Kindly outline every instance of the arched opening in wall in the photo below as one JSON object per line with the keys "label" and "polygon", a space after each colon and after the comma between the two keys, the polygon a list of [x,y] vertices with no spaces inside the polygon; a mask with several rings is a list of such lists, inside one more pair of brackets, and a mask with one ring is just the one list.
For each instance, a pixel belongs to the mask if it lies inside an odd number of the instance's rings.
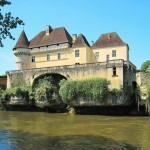
{"label": "arched opening in wall", "polygon": [[47,108],[54,108],[56,111],[56,106],[64,106],[64,104],[59,94],[59,88],[60,88],[59,84],[62,79],[67,79],[66,77],[60,74],[54,73],[50,73],[52,74],[45,74],[41,75],[36,78],[35,79],[32,86],[34,93],[34,98],[38,107]]}
{"label": "arched opening in wall", "polygon": [[134,92],[137,88],[137,82],[135,81],[132,82],[132,88]]}
{"label": "arched opening in wall", "polygon": [[68,79],[66,77],[60,74],[54,73],[50,73],[52,74],[45,74],[41,75],[34,79],[32,86],[33,88],[34,90],[34,88],[39,81],[45,78],[49,78],[48,77],[52,78],[54,84],[58,86],[61,80],[64,79]]}

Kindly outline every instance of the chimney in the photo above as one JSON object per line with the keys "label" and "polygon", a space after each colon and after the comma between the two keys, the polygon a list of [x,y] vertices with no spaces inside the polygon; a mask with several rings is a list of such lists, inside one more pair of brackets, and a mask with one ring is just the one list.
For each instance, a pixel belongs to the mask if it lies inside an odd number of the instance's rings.
{"label": "chimney", "polygon": [[92,39],[91,44],[92,47],[94,43],[94,42]]}
{"label": "chimney", "polygon": [[110,41],[111,38],[111,35],[109,34],[108,33],[107,37]]}
{"label": "chimney", "polygon": [[74,44],[77,38],[77,34],[73,34],[72,36],[73,44]]}
{"label": "chimney", "polygon": [[49,35],[52,30],[52,27],[48,25],[46,27],[46,35]]}

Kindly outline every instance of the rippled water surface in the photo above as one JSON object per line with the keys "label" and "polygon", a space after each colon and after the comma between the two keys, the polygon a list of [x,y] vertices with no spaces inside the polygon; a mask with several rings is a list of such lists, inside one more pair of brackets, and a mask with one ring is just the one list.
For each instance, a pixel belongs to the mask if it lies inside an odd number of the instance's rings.
{"label": "rippled water surface", "polygon": [[54,114],[38,112],[24,112],[4,111],[0,111],[0,150],[12,150],[46,150],[83,150],[150,150],[150,117],[122,117],[90,115],[75,115],[75,116],[67,114]]}

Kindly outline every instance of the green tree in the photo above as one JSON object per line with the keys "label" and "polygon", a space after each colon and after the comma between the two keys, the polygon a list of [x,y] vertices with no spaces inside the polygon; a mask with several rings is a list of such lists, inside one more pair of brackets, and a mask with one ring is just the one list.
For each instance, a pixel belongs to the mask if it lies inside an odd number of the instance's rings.
{"label": "green tree", "polygon": [[8,12],[3,14],[1,8],[5,6],[6,5],[11,5],[11,2],[7,0],[0,0],[0,47],[4,46],[3,45],[2,40],[6,38],[6,37],[10,37],[9,38],[14,40],[14,38],[11,33],[10,30],[16,28],[17,28],[18,25],[24,25],[23,21],[20,19],[18,18],[20,17],[13,17],[11,14],[11,12]]}
{"label": "green tree", "polygon": [[141,66],[141,71],[146,72],[147,70],[150,66],[150,61],[148,60],[144,62]]}

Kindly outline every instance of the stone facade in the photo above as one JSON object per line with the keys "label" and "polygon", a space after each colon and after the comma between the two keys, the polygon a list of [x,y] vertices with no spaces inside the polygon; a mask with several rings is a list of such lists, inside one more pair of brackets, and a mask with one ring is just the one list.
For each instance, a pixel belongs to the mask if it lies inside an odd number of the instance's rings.
{"label": "stone facade", "polygon": [[[66,78],[76,80],[80,79],[84,79],[96,77],[105,78],[110,82],[109,88],[112,89],[120,89],[120,86],[124,84],[132,85],[132,81],[136,80],[135,79],[134,77],[135,71],[134,67],[131,63],[128,68],[127,63],[128,62],[126,62],[122,60],[113,60],[115,61],[111,61],[102,63],[99,63],[83,64],[77,65],[59,66],[43,68],[27,69],[15,71],[10,71],[8,75],[8,87],[10,87],[13,82],[20,84],[25,83],[29,83],[32,85],[35,79],[41,76],[41,75],[45,75],[50,74],[48,75],[55,74],[59,74],[65,77]],[[113,68],[115,67],[117,71],[116,75],[113,75]]]}
{"label": "stone facade", "polygon": [[7,76],[0,76],[0,88],[4,90],[6,89],[7,83]]}
{"label": "stone facade", "polygon": [[150,96],[147,90],[147,86],[146,88],[147,83],[149,83],[150,79],[150,72],[140,72],[136,73],[136,79],[137,83],[140,88],[141,98],[143,100],[147,100]]}
{"label": "stone facade", "polygon": [[132,82],[136,80],[135,76],[136,68],[129,60],[129,48],[128,44],[124,43],[117,33],[114,32],[110,33],[102,34],[98,40],[91,46],[89,44],[84,35],[75,36],[75,33],[72,38],[64,27],[52,29],[51,27],[46,27],[46,31],[43,31],[38,34],[29,42],[24,31],[21,34],[13,50],[16,57],[16,71],[10,71],[8,74],[8,87],[10,87],[13,82],[17,82],[16,79],[20,79],[20,83],[26,82],[27,83],[33,84],[34,80],[40,76],[46,74],[60,74],[66,78],[75,79],[83,79],[97,77],[106,78],[110,83],[109,89],[118,89],[125,84],[131,87]]}

